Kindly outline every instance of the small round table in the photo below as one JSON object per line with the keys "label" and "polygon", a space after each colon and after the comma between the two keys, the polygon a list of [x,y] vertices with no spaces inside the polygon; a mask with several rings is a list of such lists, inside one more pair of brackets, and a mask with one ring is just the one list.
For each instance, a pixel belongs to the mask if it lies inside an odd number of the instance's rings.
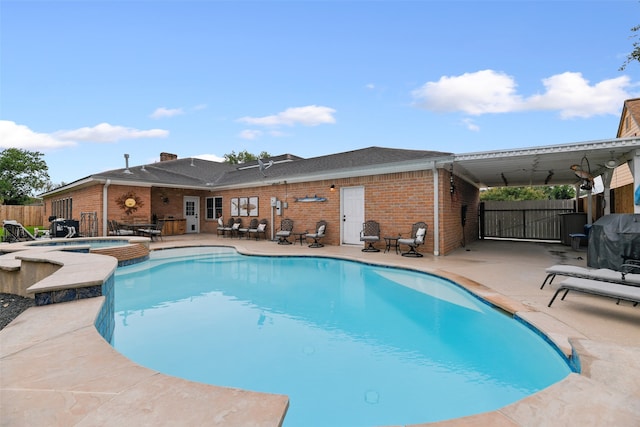
{"label": "small round table", "polygon": [[395,248],[395,253],[398,254],[399,252],[399,247],[398,240],[402,237],[400,236],[385,236],[384,238],[386,245],[384,253],[385,253],[389,252],[392,246]]}
{"label": "small round table", "polygon": [[302,247],[302,245],[306,238],[307,231],[303,232],[295,232],[291,234],[294,236],[294,243],[297,239]]}

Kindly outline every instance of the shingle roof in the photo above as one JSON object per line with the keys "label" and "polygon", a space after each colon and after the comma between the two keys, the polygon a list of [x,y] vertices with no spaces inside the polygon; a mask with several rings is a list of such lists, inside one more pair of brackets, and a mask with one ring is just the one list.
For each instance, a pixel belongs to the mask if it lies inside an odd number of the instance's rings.
{"label": "shingle roof", "polygon": [[329,177],[338,171],[353,170],[406,162],[432,159],[451,155],[451,153],[421,150],[411,150],[376,147],[362,149],[305,159],[288,154],[272,157],[273,165],[261,172],[256,161],[238,165],[217,162],[194,158],[188,158],[158,162],[146,165],[105,171],[74,182],[65,187],[72,186],[81,181],[106,180],[163,186],[190,187],[204,187],[211,188],[255,183],[267,179],[288,179],[297,178],[301,180],[307,177],[322,175]]}

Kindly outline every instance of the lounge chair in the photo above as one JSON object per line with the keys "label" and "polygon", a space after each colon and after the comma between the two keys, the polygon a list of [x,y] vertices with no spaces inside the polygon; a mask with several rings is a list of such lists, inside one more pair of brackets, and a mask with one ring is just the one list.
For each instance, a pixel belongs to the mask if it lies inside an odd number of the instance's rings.
{"label": "lounge chair", "polygon": [[369,220],[365,222],[364,221],[360,236],[360,240],[368,244],[362,250],[362,252],[379,252],[380,250],[373,245],[380,240],[380,226],[378,222],[371,220]]}
{"label": "lounge chair", "polygon": [[253,218],[247,227],[240,227],[238,231],[239,237],[246,236],[246,238],[249,238],[249,230],[253,229],[257,229],[259,223],[257,218]]}
{"label": "lounge chair", "polygon": [[427,230],[427,224],[424,222],[418,222],[413,224],[411,232],[410,238],[402,238],[398,239],[398,245],[405,245],[409,246],[409,250],[406,252],[402,252],[401,255],[404,256],[422,257],[424,255],[416,251],[417,247],[424,244]]}
{"label": "lounge chair", "polygon": [[621,265],[619,271],[608,269],[593,269],[570,265],[556,265],[549,267],[545,270],[547,275],[540,288],[542,290],[547,283],[551,284],[556,276],[564,276],[574,278],[581,278],[616,283],[624,285],[640,286],[640,264],[629,262]]}
{"label": "lounge chair", "polygon": [[325,246],[320,241],[325,237],[327,222],[323,220],[321,220],[316,223],[316,229],[315,233],[307,233],[306,236],[307,239],[314,239],[313,243],[308,246],[311,248],[317,248]]}
{"label": "lounge chair", "polygon": [[619,284],[590,279],[572,277],[562,281],[547,306],[550,307],[560,292],[565,291],[560,300],[564,300],[567,294],[571,291],[579,292],[594,295],[607,297],[619,300],[624,300],[633,302],[636,307],[640,301],[640,287]]}
{"label": "lounge chair", "polygon": [[259,241],[260,235],[263,235],[266,241],[266,234],[267,230],[266,229],[268,222],[266,219],[261,219],[256,228],[249,228],[248,232],[248,236],[255,235],[255,239]]}
{"label": "lounge chair", "polygon": [[276,236],[278,239],[278,244],[287,245],[292,243],[288,239],[292,232],[294,224],[293,220],[287,218],[282,220],[281,223],[280,230],[276,232]]}
{"label": "lounge chair", "polygon": [[15,220],[3,220],[4,236],[4,241],[9,243],[34,240],[37,239],[20,223]]}

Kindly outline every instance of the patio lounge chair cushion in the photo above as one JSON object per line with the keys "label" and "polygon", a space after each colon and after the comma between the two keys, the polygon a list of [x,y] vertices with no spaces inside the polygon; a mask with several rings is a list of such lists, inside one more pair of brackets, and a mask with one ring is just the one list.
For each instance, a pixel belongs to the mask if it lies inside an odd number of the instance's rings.
{"label": "patio lounge chair cushion", "polygon": [[561,282],[558,289],[549,302],[548,307],[550,307],[559,293],[564,290],[561,300],[564,300],[569,291],[573,291],[612,298],[620,300],[624,300],[634,302],[636,306],[640,301],[640,287],[635,286],[631,286],[597,280],[571,277]]}
{"label": "patio lounge chair cushion", "polygon": [[620,271],[608,269],[592,269],[578,266],[558,264],[545,269],[547,275],[540,288],[542,290],[547,283],[551,284],[557,275],[578,278],[585,278],[589,279],[628,285],[640,286],[640,274],[636,273],[627,273],[627,271],[635,271],[638,267],[632,264],[623,264]]}

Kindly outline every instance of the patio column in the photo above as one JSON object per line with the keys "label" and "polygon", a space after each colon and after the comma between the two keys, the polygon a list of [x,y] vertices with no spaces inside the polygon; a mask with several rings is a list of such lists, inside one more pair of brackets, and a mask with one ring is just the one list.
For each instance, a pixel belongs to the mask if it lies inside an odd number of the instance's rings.
{"label": "patio column", "polygon": [[103,204],[102,211],[102,236],[108,236],[108,197],[108,188],[111,183],[111,179],[107,179],[104,185],[103,190],[102,200]]}
{"label": "patio column", "polygon": [[605,204],[604,211],[604,215],[607,215],[611,213],[610,200],[610,190],[611,192],[610,186],[614,171],[613,169],[606,169],[604,173],[601,175],[604,188],[603,193]]}
{"label": "patio column", "polygon": [[634,183],[633,182],[634,214],[640,214],[640,150],[635,150],[633,154],[634,154],[629,164],[630,169],[633,177]]}
{"label": "patio column", "polygon": [[434,219],[433,228],[434,256],[439,256],[439,226],[440,224],[439,219],[439,215],[440,211],[439,206],[440,202],[439,201],[439,176],[438,169],[434,161],[432,169],[433,175],[433,205]]}

